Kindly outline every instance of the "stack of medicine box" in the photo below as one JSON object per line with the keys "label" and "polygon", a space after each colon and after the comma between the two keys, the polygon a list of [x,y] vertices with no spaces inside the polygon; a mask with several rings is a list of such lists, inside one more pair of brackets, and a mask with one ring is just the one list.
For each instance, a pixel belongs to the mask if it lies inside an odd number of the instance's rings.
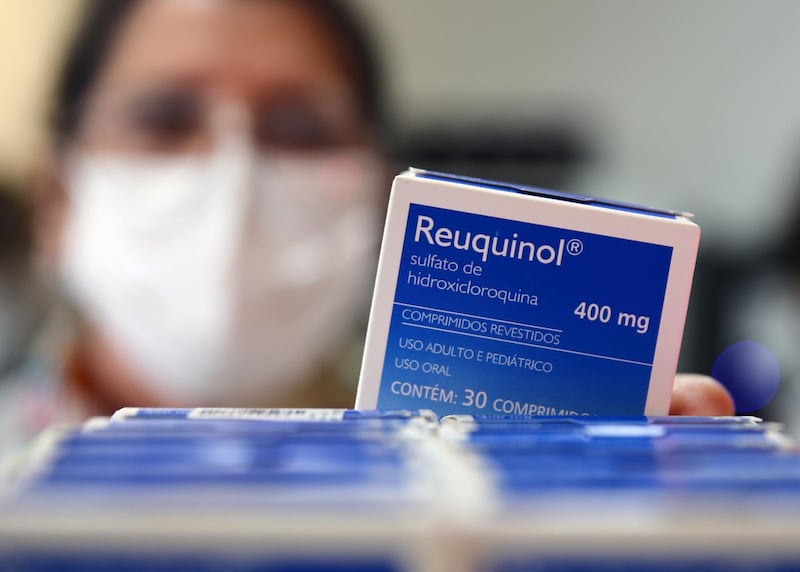
{"label": "stack of medicine box", "polygon": [[57,570],[434,570],[493,571],[534,569],[549,570],[787,570],[799,567],[800,454],[776,426],[748,417],[716,418],[489,417],[453,416],[438,422],[426,411],[258,410],[141,410],[122,410],[110,419],[95,419],[76,429],[55,429],[43,435],[6,489],[0,516],[0,569],[30,571]]}

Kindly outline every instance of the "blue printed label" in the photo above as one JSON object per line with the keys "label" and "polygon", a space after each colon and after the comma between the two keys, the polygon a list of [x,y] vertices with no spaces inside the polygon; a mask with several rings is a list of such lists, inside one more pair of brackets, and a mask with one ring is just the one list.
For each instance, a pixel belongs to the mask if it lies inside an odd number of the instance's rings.
{"label": "blue printed label", "polygon": [[640,415],[644,412],[672,252],[671,247],[433,207],[410,204],[378,401],[379,408],[432,408],[439,414],[602,415]]}

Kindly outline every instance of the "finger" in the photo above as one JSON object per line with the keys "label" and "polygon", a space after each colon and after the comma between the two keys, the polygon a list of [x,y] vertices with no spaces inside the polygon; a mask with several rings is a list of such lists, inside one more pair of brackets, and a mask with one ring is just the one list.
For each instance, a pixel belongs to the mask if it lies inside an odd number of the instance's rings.
{"label": "finger", "polygon": [[724,386],[712,378],[704,375],[694,374],[678,374],[675,380],[670,408],[670,415],[724,416],[733,415],[735,411],[735,406],[731,396]]}

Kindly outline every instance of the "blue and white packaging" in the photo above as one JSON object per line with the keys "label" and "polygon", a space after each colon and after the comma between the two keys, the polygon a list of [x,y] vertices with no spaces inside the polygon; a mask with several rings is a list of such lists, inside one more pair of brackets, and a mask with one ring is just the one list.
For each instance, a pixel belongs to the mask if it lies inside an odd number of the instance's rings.
{"label": "blue and white packaging", "polygon": [[388,211],[356,402],[357,409],[433,409],[437,414],[516,415],[665,415],[668,411],[701,230],[686,213],[656,209],[515,185],[412,169],[395,177]]}

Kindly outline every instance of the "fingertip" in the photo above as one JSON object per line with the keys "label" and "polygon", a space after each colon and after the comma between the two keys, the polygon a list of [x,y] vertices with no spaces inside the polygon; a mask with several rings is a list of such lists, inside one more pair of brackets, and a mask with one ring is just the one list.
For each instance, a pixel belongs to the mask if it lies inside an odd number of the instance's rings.
{"label": "fingertip", "polygon": [[735,414],[735,404],[730,394],[724,386],[714,379],[708,376],[696,374],[680,374],[676,376],[670,408],[670,415],[723,416],[729,416]]}

